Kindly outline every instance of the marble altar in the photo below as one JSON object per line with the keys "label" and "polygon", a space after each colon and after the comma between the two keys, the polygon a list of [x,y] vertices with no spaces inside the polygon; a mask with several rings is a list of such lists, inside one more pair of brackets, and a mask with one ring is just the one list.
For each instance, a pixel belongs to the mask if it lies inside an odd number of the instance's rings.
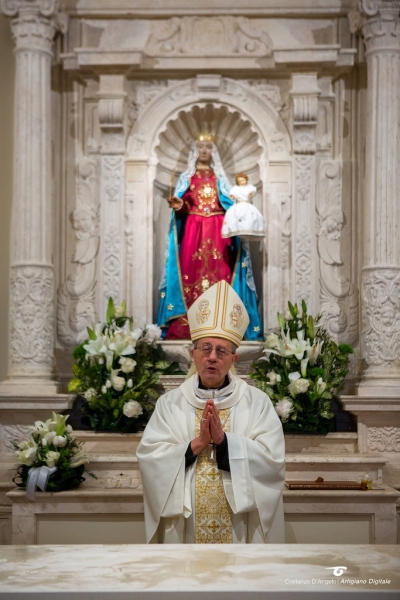
{"label": "marble altar", "polygon": [[49,594],[60,594],[68,600],[131,598],[141,600],[181,599],[215,597],[225,600],[229,598],[240,600],[271,598],[306,600],[315,594],[321,599],[337,597],[343,600],[356,600],[367,597],[371,600],[394,599],[400,595],[400,554],[396,546],[347,546],[307,545],[291,546],[286,545],[208,546],[201,545],[137,546],[98,546],[54,546],[0,548],[0,593],[3,600],[41,599]]}

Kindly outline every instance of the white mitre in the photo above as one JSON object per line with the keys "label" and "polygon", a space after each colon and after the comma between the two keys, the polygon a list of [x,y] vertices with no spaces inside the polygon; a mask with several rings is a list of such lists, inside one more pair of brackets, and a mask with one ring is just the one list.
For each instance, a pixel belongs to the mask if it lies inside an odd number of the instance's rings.
{"label": "white mitre", "polygon": [[250,321],[247,311],[241,299],[231,286],[224,280],[212,286],[197,299],[188,310],[188,319],[192,342],[194,342],[200,338],[211,337],[226,339],[239,346],[241,342]]}

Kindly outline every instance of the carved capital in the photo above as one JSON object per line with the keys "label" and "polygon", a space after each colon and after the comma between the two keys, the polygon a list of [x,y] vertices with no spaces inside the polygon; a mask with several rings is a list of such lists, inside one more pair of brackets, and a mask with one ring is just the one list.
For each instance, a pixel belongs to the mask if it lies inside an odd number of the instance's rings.
{"label": "carved capital", "polygon": [[400,268],[394,268],[363,269],[362,286],[362,309],[363,331],[363,356],[369,365],[387,368],[400,368]]}
{"label": "carved capital", "polygon": [[363,37],[366,48],[366,55],[371,52],[388,51],[400,51],[400,0],[390,0],[386,1],[378,0],[361,0],[358,9],[352,10],[349,14],[350,28],[352,33],[358,33]]}
{"label": "carved capital", "polygon": [[53,41],[57,31],[66,32],[68,27],[68,20],[67,15],[58,12],[58,0],[2,0],[1,7],[4,14],[13,18],[11,26],[13,35],[16,45],[16,51],[24,50],[39,51],[44,52],[51,55],[51,49]]}

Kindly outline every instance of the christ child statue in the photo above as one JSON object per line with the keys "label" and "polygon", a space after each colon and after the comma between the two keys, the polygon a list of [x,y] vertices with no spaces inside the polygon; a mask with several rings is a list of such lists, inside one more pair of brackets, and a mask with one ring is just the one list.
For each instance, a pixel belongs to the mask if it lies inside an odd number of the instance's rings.
{"label": "christ child statue", "polygon": [[236,184],[230,191],[230,198],[235,201],[235,204],[229,208],[225,214],[221,233],[223,238],[227,238],[233,236],[237,236],[246,241],[258,241],[265,236],[265,229],[264,220],[261,214],[258,210],[252,203],[252,199],[256,192],[256,187],[248,183],[248,175],[244,173],[238,173],[236,176]]}

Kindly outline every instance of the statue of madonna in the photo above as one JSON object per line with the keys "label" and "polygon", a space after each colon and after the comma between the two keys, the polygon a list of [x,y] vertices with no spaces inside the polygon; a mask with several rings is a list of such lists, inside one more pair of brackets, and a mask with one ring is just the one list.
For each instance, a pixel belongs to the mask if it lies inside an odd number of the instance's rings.
{"label": "statue of madonna", "polygon": [[160,286],[160,303],[156,322],[163,328],[165,339],[190,339],[186,313],[197,297],[218,281],[225,280],[232,286],[244,302],[250,318],[250,323],[246,331],[245,340],[261,340],[263,336],[257,309],[256,293],[248,244],[237,237],[223,238],[221,234],[225,211],[234,203],[229,197],[231,187],[222,166],[220,157],[212,134],[204,133],[198,135],[190,150],[187,170],[179,177],[174,196],[167,199],[172,210],[168,242],[167,254],[163,277]]}

